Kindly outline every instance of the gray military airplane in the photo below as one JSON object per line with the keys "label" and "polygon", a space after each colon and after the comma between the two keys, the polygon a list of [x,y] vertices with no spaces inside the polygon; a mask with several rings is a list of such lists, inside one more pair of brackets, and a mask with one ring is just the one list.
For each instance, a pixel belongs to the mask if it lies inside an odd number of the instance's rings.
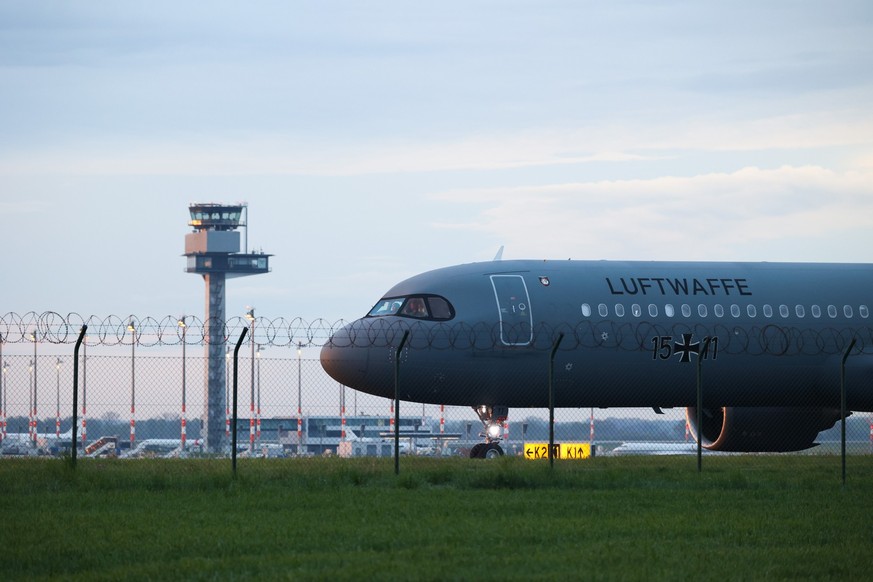
{"label": "gray military airplane", "polygon": [[[500,456],[500,429],[510,407],[547,407],[551,376],[555,407],[684,407],[695,439],[702,434],[702,447],[718,451],[793,451],[812,447],[818,433],[841,419],[841,363],[846,356],[847,410],[873,411],[873,264],[562,261],[519,260],[483,262],[449,267],[420,274],[393,286],[366,316],[335,332],[321,352],[321,364],[330,376],[351,388],[393,399],[395,359],[404,332],[410,332],[400,354],[399,398],[415,402],[473,406],[484,425],[485,442],[473,448],[472,457]],[[697,426],[697,371],[699,362],[703,397],[702,426]]]}

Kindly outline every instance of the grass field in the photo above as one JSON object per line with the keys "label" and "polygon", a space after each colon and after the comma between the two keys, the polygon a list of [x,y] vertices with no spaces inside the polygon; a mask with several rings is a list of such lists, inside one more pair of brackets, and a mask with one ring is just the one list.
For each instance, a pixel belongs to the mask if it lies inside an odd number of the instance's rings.
{"label": "grass field", "polygon": [[181,460],[101,461],[81,460],[75,472],[59,460],[0,460],[0,580],[246,579],[367,580],[690,579],[706,580],[791,579],[871,579],[873,570],[873,456],[850,456],[847,486],[841,486],[840,457],[742,456],[704,459],[704,472],[698,475],[695,457],[602,458],[581,462],[558,462],[552,471],[547,463],[505,458],[490,462],[456,459],[403,458],[399,477],[394,475],[392,459],[325,459],[241,460],[235,481],[227,461]]}

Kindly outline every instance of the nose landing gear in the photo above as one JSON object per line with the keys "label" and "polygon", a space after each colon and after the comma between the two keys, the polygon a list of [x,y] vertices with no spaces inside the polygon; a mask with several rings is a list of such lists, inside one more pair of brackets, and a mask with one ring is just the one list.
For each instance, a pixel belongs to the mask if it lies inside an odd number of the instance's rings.
{"label": "nose landing gear", "polygon": [[485,437],[485,442],[474,445],[470,451],[470,458],[496,458],[504,455],[504,451],[500,445],[503,423],[508,417],[508,407],[497,405],[493,406],[483,405],[474,408],[484,426],[484,430],[479,436]]}

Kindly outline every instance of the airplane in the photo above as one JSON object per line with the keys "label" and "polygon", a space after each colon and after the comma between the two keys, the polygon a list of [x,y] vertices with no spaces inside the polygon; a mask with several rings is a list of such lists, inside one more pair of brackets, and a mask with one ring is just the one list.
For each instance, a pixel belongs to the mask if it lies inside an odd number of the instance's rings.
{"label": "airplane", "polygon": [[[697,453],[698,447],[697,442],[625,442],[606,453],[607,456],[653,455],[692,455]],[[704,454],[718,454],[716,451],[704,450]]]}
{"label": "airplane", "polygon": [[[431,445],[423,445],[418,443],[417,439],[441,439],[459,438],[455,435],[444,435],[421,432],[409,431],[400,431],[400,441],[397,443],[399,448],[398,451],[401,455],[432,455],[436,453],[436,448]],[[379,438],[359,436],[353,429],[346,427],[346,440],[350,442],[367,443],[389,444],[394,442],[394,432],[383,432],[379,433]]]}
{"label": "airplane", "polygon": [[[500,429],[510,407],[548,407],[550,375],[555,408],[621,407],[684,408],[694,437],[708,450],[744,452],[782,452],[811,448],[818,433],[841,420],[841,361],[845,358],[846,411],[873,411],[873,295],[873,264],[498,260],[447,267],[423,273],[396,284],[363,317],[334,332],[319,354],[324,371],[343,385],[382,397],[394,398],[396,365],[399,400],[473,407],[484,426],[485,441],[473,447],[471,457],[501,456]],[[697,427],[697,370],[701,368],[703,426]]]}
{"label": "airplane", "polygon": [[[72,438],[72,428],[70,430],[59,435],[55,433],[38,433],[36,436],[36,445],[40,448],[45,448],[57,442],[70,442]],[[5,446],[11,446],[15,445],[22,446],[34,446],[34,439],[32,433],[7,433],[0,438],[0,445]]]}
{"label": "airplane", "polygon": [[436,454],[437,450],[434,446],[417,444],[410,439],[408,440],[402,440],[398,443],[399,447],[399,454],[403,455],[432,456]]}
{"label": "airplane", "polygon": [[[135,458],[148,455],[159,455],[164,456],[168,455],[177,456],[181,451],[182,444],[181,439],[171,439],[153,438],[139,441],[134,448],[127,450],[119,455],[120,458]],[[196,449],[202,446],[202,441],[199,439],[188,439],[186,442],[186,448]]]}
{"label": "airplane", "polygon": [[[345,434],[345,440],[351,442],[376,443],[385,443],[389,442],[389,439],[382,437],[377,438],[371,437],[366,437],[358,435],[353,429],[347,427]],[[360,430],[363,435],[363,426]]]}

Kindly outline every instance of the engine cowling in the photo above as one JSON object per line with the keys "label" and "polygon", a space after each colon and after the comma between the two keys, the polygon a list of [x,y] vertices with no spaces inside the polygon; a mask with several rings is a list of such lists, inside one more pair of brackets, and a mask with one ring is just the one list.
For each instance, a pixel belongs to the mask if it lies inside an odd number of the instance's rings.
{"label": "engine cowling", "polygon": [[815,446],[815,439],[819,432],[832,427],[840,418],[840,410],[827,408],[789,407],[761,407],[757,408],[733,407],[703,408],[701,431],[697,428],[697,407],[687,407],[686,411],[687,421],[695,439],[702,433],[702,446],[708,450],[738,452],[785,452],[803,450]]}

